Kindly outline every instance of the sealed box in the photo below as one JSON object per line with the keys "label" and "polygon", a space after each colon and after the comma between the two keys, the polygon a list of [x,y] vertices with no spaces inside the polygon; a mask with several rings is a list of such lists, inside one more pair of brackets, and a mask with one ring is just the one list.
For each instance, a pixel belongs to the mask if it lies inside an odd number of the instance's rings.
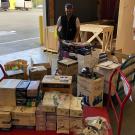
{"label": "sealed box", "polygon": [[41,106],[41,105],[40,103],[36,109],[36,131],[45,131],[46,129],[46,113],[42,111]]}
{"label": "sealed box", "polygon": [[42,80],[43,78],[47,73],[47,69],[43,66],[34,66],[30,68],[29,71],[29,75],[31,80]]}
{"label": "sealed box", "polygon": [[72,132],[79,133],[80,132],[81,134],[84,127],[83,122],[83,118],[71,117],[70,118],[70,131]]}
{"label": "sealed box", "polygon": [[58,135],[60,133],[66,134],[69,134],[69,117],[59,116],[57,116],[57,131]]}
{"label": "sealed box", "polygon": [[14,108],[15,107],[5,106],[1,106],[0,109],[0,128],[4,129],[8,129],[11,128],[12,124],[11,119],[11,112]]}
{"label": "sealed box", "polygon": [[100,52],[101,54],[101,49],[95,49],[95,51],[92,51],[92,54],[84,55],[77,54],[79,55],[77,55],[78,63],[78,71],[80,72],[83,67],[87,67],[91,68],[95,67],[98,63],[99,57]]}
{"label": "sealed box", "polygon": [[55,122],[53,121],[47,121],[46,124],[46,130],[56,131],[56,120]]}
{"label": "sealed box", "polygon": [[97,74],[97,78],[96,79],[92,79],[80,76],[79,74],[78,77],[77,91],[78,89],[77,94],[79,96],[87,98],[85,97],[87,97],[89,101],[88,102],[89,105],[92,106],[102,106],[103,102],[103,97],[104,81],[104,76],[96,73]]}
{"label": "sealed box", "polygon": [[34,63],[33,66],[44,66],[47,70],[47,75],[51,75],[51,67],[50,63]]}
{"label": "sealed box", "polygon": [[71,95],[69,94],[60,94],[58,97],[58,103],[59,103],[57,107],[57,115],[64,116],[69,116],[70,104]]}
{"label": "sealed box", "polygon": [[6,71],[7,71],[11,70],[9,71],[14,70],[23,70],[24,74],[23,80],[24,79],[28,79],[27,70],[28,65],[26,60],[20,59],[16,59],[18,60],[15,60],[8,62],[4,65]]}
{"label": "sealed box", "polygon": [[34,107],[29,107],[19,106],[15,108],[12,112],[13,125],[20,126],[35,126],[35,114],[36,108]]}
{"label": "sealed box", "polygon": [[31,81],[27,89],[27,96],[30,97],[37,97],[38,95],[39,90],[40,86],[40,81]]}
{"label": "sealed box", "polygon": [[0,84],[0,100],[1,98],[0,102],[0,106],[16,106],[16,88],[18,84],[19,84],[21,80],[17,79],[5,79],[1,81]]}
{"label": "sealed box", "polygon": [[61,76],[51,75],[48,75],[44,76],[44,77],[42,81],[42,87],[43,91],[52,91],[50,92],[54,91],[58,91],[64,93],[72,93],[72,76]]}
{"label": "sealed box", "polygon": [[71,98],[70,107],[70,117],[83,117],[82,103],[82,97],[76,97],[72,96]]}
{"label": "sealed box", "polygon": [[57,99],[58,93],[52,92],[53,93],[49,92],[45,92],[43,99],[42,106],[42,111],[47,112],[56,112],[57,103]]}
{"label": "sealed box", "polygon": [[24,79],[24,71],[21,69],[17,70],[10,70],[6,71],[7,77],[9,79]]}
{"label": "sealed box", "polygon": [[75,75],[78,73],[78,62],[77,61],[72,59],[67,58],[65,59],[64,59],[60,61],[58,61],[58,69],[62,71],[62,75],[72,75],[70,76]]}

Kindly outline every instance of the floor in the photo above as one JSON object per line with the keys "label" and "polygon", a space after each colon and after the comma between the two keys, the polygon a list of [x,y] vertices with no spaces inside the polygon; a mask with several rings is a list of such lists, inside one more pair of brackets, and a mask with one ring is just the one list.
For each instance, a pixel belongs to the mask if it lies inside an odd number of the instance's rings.
{"label": "floor", "polygon": [[45,62],[45,63],[49,62],[52,66],[53,64],[52,69],[52,73],[54,73],[57,67],[57,54],[56,54],[49,52],[45,52],[39,47],[40,48],[36,48],[27,50],[14,53],[3,55],[0,56],[0,62],[3,66],[6,62],[12,61],[10,60],[22,59],[27,60],[28,64],[31,65],[31,58],[34,64],[41,63]]}
{"label": "floor", "polygon": [[[31,61],[31,57],[34,63],[50,62],[50,63],[52,66],[52,74],[54,73],[57,67],[57,54],[54,54],[50,52],[45,52],[40,48],[34,48],[36,49],[32,49],[24,51],[8,54],[9,55],[4,55],[0,56],[0,62],[2,65],[11,60],[19,59],[23,59],[27,60],[30,65],[31,63],[30,64]],[[135,109],[135,102],[133,101],[134,102],[129,101],[126,105],[124,113],[124,118],[123,122],[122,133],[121,135],[135,135],[134,125],[135,121],[135,113],[134,115]],[[110,117],[111,115],[112,125],[113,129],[115,130],[117,125],[115,123],[112,113],[109,114],[111,114]],[[1,134],[1,132],[0,131],[0,135],[3,135],[5,134]],[[116,135],[116,133],[113,134]]]}

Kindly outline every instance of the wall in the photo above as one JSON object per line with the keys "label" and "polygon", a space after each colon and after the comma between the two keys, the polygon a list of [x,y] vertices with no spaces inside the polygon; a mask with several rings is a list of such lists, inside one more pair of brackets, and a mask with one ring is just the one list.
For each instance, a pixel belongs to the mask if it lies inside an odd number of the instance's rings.
{"label": "wall", "polygon": [[116,43],[116,49],[120,49],[122,48],[123,53],[128,54],[130,54],[135,53],[135,40],[133,40],[133,9],[135,5],[135,0],[120,0],[119,16],[118,23],[118,29]]}
{"label": "wall", "polygon": [[54,12],[55,14],[55,21],[54,21],[56,25],[57,20],[60,15],[64,14],[64,6],[66,2],[70,2],[73,3],[75,11],[75,13],[79,18],[81,22],[88,22],[97,20],[97,0],[55,0],[55,8],[54,6],[55,10]]}

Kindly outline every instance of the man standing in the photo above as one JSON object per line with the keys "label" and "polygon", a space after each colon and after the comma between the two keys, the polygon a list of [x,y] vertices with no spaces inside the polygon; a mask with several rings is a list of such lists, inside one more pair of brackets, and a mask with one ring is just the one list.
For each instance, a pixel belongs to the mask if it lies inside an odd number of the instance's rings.
{"label": "man standing", "polygon": [[73,5],[71,3],[67,3],[66,5],[65,3],[65,15],[59,17],[57,23],[57,34],[59,42],[59,58],[58,58],[59,60],[63,59],[63,55],[62,42],[60,41],[64,40],[73,41],[75,42],[78,37],[80,29],[80,23],[79,18],[74,15],[73,14]]}

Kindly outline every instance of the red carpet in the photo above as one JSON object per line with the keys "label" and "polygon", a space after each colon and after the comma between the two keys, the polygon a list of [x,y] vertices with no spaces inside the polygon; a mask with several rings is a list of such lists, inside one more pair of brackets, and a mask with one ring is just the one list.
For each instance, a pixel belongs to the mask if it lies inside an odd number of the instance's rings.
{"label": "red carpet", "polygon": [[[14,129],[10,131],[0,131],[0,135],[57,135],[55,132],[51,131],[44,131],[46,132],[42,131],[38,131],[27,129]],[[58,134],[61,135],[65,135],[63,134]],[[69,134],[72,135],[74,134]]]}

